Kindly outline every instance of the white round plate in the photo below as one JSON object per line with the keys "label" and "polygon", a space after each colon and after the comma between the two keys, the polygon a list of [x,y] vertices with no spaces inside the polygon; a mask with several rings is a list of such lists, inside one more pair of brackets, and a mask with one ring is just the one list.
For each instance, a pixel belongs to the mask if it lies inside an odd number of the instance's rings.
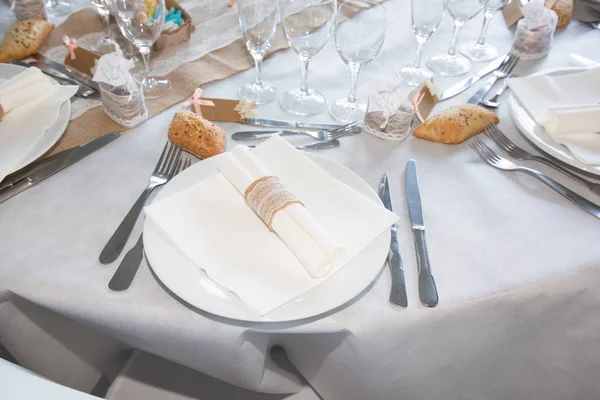
{"label": "white round plate", "polygon": [[[38,142],[15,168],[10,172],[14,172],[24,167],[37,159],[50,149],[62,136],[69,122],[71,110],[70,101],[65,101],[61,106],[57,118],[44,133]],[[0,63],[0,79],[9,79],[27,69],[24,67],[8,64]],[[51,82],[58,84],[55,81],[48,77]]]}
{"label": "white round plate", "polygon": [[[568,149],[554,140],[541,126],[537,125],[533,118],[527,112],[521,103],[511,94],[508,102],[511,115],[517,126],[524,136],[536,147],[544,153],[562,162],[586,173],[600,176],[600,166],[594,166],[583,163],[572,156]],[[554,69],[540,72],[534,75],[551,75],[553,76],[564,75],[582,71],[586,68],[576,67],[570,67],[566,68]]]}
{"label": "white round plate", "polygon": [[[390,237],[389,228],[356,257],[336,273],[311,290],[273,311],[265,316],[261,316],[246,306],[233,294],[224,292],[208,281],[200,270],[190,262],[162,236],[159,229],[148,217],[144,224],[143,242],[146,256],[151,267],[158,278],[172,293],[193,306],[214,315],[231,319],[255,322],[278,322],[298,320],[320,315],[334,309],[355,298],[377,278],[383,266],[389,251]],[[156,195],[156,200],[172,195],[197,183],[216,171],[215,156],[196,164],[176,176]],[[379,204],[382,204],[377,195],[366,182],[351,171],[340,165],[322,157],[307,153],[308,157],[333,176]]]}

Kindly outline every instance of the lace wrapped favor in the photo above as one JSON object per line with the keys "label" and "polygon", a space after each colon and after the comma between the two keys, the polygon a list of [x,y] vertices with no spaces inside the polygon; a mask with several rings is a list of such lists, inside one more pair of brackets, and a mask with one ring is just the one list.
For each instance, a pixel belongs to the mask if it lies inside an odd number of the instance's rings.
{"label": "lace wrapped favor", "polygon": [[363,130],[373,135],[383,139],[394,141],[403,141],[408,137],[411,131],[411,126],[414,114],[414,110],[413,106],[397,85],[395,86],[383,81],[377,81],[374,85],[369,97],[368,109],[364,119]]}
{"label": "lace wrapped favor", "polygon": [[33,19],[38,19],[47,20],[47,17],[45,7],[45,2],[42,0],[12,0],[11,7],[19,21],[23,21]]}
{"label": "lace wrapped favor", "polygon": [[107,115],[113,120],[119,124],[129,128],[133,127],[148,119],[148,112],[143,94],[143,89],[141,83],[136,80],[129,71],[133,68],[134,64],[132,60],[126,59],[116,44],[116,52],[103,55],[99,60],[95,70],[93,80],[98,82],[103,107]]}
{"label": "lace wrapped favor", "polygon": [[549,53],[556,28],[558,20],[556,12],[544,6],[544,0],[532,0],[522,7],[524,18],[519,21],[517,25],[512,51],[520,57],[520,59],[529,60],[542,58]]}

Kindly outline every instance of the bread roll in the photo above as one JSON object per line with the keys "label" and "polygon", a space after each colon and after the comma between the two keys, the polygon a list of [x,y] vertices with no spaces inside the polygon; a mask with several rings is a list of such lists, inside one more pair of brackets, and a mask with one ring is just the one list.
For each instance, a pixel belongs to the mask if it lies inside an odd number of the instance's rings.
{"label": "bread roll", "polygon": [[464,104],[451,107],[429,118],[416,128],[413,134],[416,137],[435,142],[450,144],[458,144],[481,132],[488,123],[498,124],[499,120],[496,114],[480,106],[469,104]]}
{"label": "bread roll", "polygon": [[574,0],[545,0],[545,6],[556,12],[557,16],[558,16],[557,29],[561,29],[566,27],[570,23],[572,16],[574,8]]}
{"label": "bread roll", "polygon": [[9,62],[15,60],[19,60],[30,56],[36,53],[43,44],[54,25],[44,20],[27,20],[13,25],[6,33],[0,47],[0,62]]}
{"label": "bread roll", "polygon": [[175,113],[168,131],[168,137],[171,142],[177,145],[181,145],[184,150],[189,152],[202,159],[207,158],[222,153],[226,150],[227,138],[225,131],[213,123],[188,110],[180,110]]}

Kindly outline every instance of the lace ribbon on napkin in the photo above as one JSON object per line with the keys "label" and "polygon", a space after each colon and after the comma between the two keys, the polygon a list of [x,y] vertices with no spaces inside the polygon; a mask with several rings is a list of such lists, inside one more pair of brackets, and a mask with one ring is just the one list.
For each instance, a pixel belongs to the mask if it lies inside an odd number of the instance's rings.
{"label": "lace ribbon on napkin", "polygon": [[249,185],[245,192],[244,197],[246,202],[257,214],[269,228],[272,232],[274,230],[272,225],[273,219],[278,212],[295,203],[303,205],[280,181],[276,176],[263,176]]}

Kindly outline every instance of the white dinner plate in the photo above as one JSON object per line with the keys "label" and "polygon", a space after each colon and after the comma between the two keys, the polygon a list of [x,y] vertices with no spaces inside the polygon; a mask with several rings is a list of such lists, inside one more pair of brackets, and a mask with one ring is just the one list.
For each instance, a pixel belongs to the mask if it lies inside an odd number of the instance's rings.
{"label": "white dinner plate", "polygon": [[[564,163],[589,174],[600,175],[600,166],[595,166],[583,163],[573,156],[567,148],[553,139],[542,127],[538,125],[515,96],[511,93],[509,99],[509,107],[511,115],[517,126],[526,138],[536,147],[544,153]],[[563,75],[584,71],[586,68],[576,67],[568,67],[566,68],[554,69],[540,72],[534,75],[542,75],[542,74],[554,76]]]}
{"label": "white dinner plate", "polygon": [[[15,168],[10,172],[14,172],[24,167],[37,159],[50,149],[62,136],[69,122],[71,110],[70,101],[68,100],[61,105],[57,119],[56,119],[44,133],[37,143]],[[27,68],[10,64],[0,63],[0,79],[9,79],[25,70]],[[47,77],[52,83],[57,84],[55,81]]]}
{"label": "white dinner plate", "polygon": [[[309,291],[266,315],[262,316],[244,304],[233,294],[222,291],[208,280],[200,269],[195,266],[166,239],[153,221],[147,217],[144,224],[143,242],[146,256],[151,267],[158,278],[171,292],[189,304],[209,313],[231,319],[256,322],[278,322],[298,320],[320,315],[336,308],[356,297],[376,279],[384,264],[388,254],[390,242],[390,232],[389,228],[376,239],[356,257],[333,275]],[[156,197],[156,201],[192,186],[217,171],[215,165],[215,156],[196,164],[176,176],[160,192]],[[348,169],[327,159],[306,152],[308,157],[337,179],[381,205],[377,195],[365,181]]]}

